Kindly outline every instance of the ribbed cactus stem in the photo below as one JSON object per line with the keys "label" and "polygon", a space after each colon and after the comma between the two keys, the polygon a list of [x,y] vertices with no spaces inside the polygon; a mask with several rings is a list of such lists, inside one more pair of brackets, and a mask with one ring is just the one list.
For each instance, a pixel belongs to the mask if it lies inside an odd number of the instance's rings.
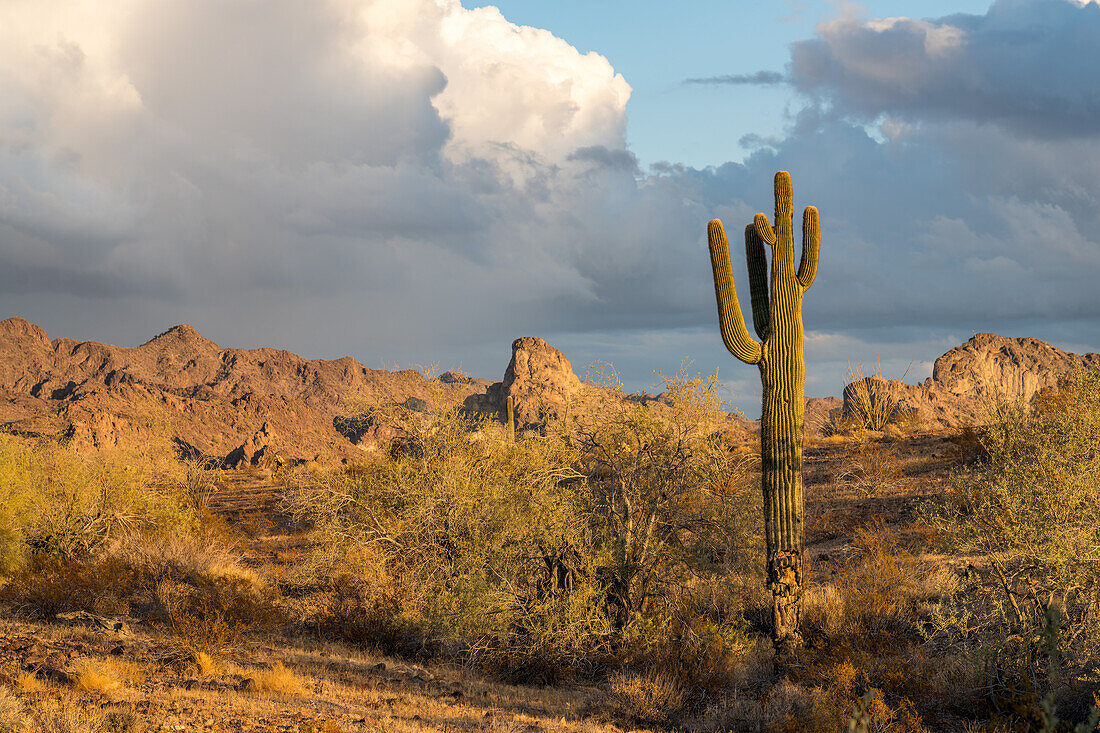
{"label": "ribbed cactus stem", "polygon": [[512,396],[508,396],[506,401],[507,413],[507,438],[509,442],[515,442],[515,429],[514,406],[514,401]]}
{"label": "ribbed cactus stem", "polygon": [[[761,344],[750,338],[736,297],[725,232],[719,219],[709,222],[708,235],[721,331],[725,345],[739,360],[759,366],[762,381],[761,456],[767,554],[768,584],[773,593],[773,640],[779,652],[788,652],[802,643],[799,629],[803,591],[803,496],[802,463],[805,371],[803,353],[802,297],[816,276],[820,238],[818,211],[808,206],[803,215],[803,251],[797,273],[794,266],[793,220],[793,192],[789,174],[782,170],[775,175],[775,220],[773,225],[763,213],[744,229],[754,327]],[[773,247],[770,284],[764,245]]]}

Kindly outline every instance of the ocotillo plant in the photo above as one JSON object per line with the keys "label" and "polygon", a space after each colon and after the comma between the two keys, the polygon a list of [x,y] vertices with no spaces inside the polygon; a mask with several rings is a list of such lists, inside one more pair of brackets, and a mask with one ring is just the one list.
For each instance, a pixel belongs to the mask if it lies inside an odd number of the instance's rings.
{"label": "ocotillo plant", "polygon": [[506,401],[507,417],[507,437],[509,442],[515,442],[514,400],[512,396],[508,396]]}
{"label": "ocotillo plant", "polygon": [[[792,188],[789,172],[779,171],[774,178],[775,222],[772,226],[762,212],[744,229],[754,327],[760,341],[754,340],[748,332],[737,299],[727,239],[720,219],[709,222],[708,237],[722,338],[727,349],[741,361],[759,366],[763,388],[761,447],[768,581],[773,594],[773,641],[778,652],[788,652],[802,643],[799,628],[803,591],[803,496],[802,463],[805,371],[803,353],[802,297],[816,276],[820,239],[818,209],[808,206],[803,213],[803,249],[797,272],[794,267]],[[769,290],[765,244],[772,246],[772,264]]]}

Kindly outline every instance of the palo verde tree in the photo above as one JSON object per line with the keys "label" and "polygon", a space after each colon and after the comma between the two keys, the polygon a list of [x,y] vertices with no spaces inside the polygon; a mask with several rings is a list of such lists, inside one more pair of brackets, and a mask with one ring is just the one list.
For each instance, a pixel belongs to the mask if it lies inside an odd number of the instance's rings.
{"label": "palo verde tree", "polygon": [[[802,463],[805,371],[803,352],[802,298],[816,276],[820,241],[818,209],[807,206],[803,215],[803,249],[797,272],[794,265],[792,185],[789,172],[779,171],[774,181],[775,221],[773,226],[762,212],[744,229],[754,327],[760,342],[750,337],[737,298],[726,237],[721,220],[713,219],[707,228],[722,339],[727,349],[741,361],[759,366],[763,388],[761,431],[762,482],[764,502],[768,584],[773,594],[773,641],[778,652],[786,653],[802,644],[799,628],[803,594],[803,492]],[[773,247],[769,289],[765,244]]]}

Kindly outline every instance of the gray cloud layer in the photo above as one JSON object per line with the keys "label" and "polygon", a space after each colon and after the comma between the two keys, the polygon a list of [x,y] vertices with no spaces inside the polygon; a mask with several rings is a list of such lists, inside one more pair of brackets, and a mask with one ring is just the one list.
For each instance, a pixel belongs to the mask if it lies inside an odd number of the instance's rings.
{"label": "gray cloud layer", "polygon": [[843,111],[872,120],[881,114],[924,120],[965,120],[981,123],[995,123],[1025,135],[1052,138],[1100,134],[1100,18],[1100,5],[1091,2],[1082,6],[1065,0],[997,0],[984,16],[957,15],[931,21],[902,18],[867,23],[847,16],[821,26],[818,37],[793,44],[790,75],[796,87],[811,95],[827,97]]}

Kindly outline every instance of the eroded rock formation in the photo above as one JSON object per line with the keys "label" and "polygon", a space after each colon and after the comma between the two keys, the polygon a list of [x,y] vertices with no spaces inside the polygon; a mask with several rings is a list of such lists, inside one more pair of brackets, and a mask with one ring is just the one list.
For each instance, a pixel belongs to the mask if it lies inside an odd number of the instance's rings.
{"label": "eroded rock formation", "polygon": [[[997,400],[1027,403],[1043,389],[1057,387],[1059,380],[1066,378],[1077,368],[1090,369],[1100,366],[1100,353],[1079,355],[1064,351],[1035,338],[1013,338],[980,332],[963,344],[950,350],[935,361],[932,376],[919,385],[909,385],[896,380],[881,380],[873,389],[889,391],[898,401],[902,410],[912,410],[927,427],[935,429],[982,422],[990,404]],[[844,410],[849,412],[851,399],[850,389],[846,389]]]}

